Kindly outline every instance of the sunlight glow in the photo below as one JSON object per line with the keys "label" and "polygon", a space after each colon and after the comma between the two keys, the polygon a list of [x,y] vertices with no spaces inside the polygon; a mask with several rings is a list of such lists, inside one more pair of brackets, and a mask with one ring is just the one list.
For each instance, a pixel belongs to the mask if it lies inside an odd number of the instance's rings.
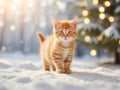
{"label": "sunlight glow", "polygon": [[4,25],[4,23],[1,19],[0,21],[0,27],[3,27]]}
{"label": "sunlight glow", "polygon": [[100,13],[99,16],[99,18],[103,20],[104,18],[105,20],[105,14],[104,13]]}
{"label": "sunlight glow", "polygon": [[2,46],[1,49],[2,52],[4,52],[8,49],[4,46]]}
{"label": "sunlight glow", "polygon": [[92,56],[96,56],[97,55],[97,51],[94,49],[93,48],[90,52],[91,57]]}
{"label": "sunlight glow", "polygon": [[89,24],[90,23],[90,19],[89,18],[85,18],[84,21],[85,24]]}
{"label": "sunlight glow", "polygon": [[15,11],[17,7],[15,5],[11,5],[10,8],[12,11]]}
{"label": "sunlight glow", "polygon": [[88,11],[87,10],[83,10],[82,13],[83,16],[87,16],[88,15]]}
{"label": "sunlight glow", "polygon": [[33,6],[33,3],[31,2],[30,2],[26,5],[30,8],[34,7]]}
{"label": "sunlight glow", "polygon": [[11,1],[10,1],[8,5],[9,9],[13,11],[16,11],[17,9],[17,4],[15,2]]}
{"label": "sunlight glow", "polygon": [[0,6],[4,5],[4,1],[2,0],[0,0]]}
{"label": "sunlight glow", "polygon": [[86,42],[89,42],[91,39],[89,35],[86,35],[84,39]]}
{"label": "sunlight glow", "polygon": [[11,25],[10,28],[11,31],[15,31],[16,28],[15,25]]}
{"label": "sunlight glow", "polygon": [[0,8],[0,14],[4,14],[4,8]]}
{"label": "sunlight glow", "polygon": [[46,0],[42,0],[41,6],[44,7],[47,5],[47,1]]}
{"label": "sunlight glow", "polygon": [[20,4],[22,0],[16,0],[14,1],[18,4]]}
{"label": "sunlight glow", "polygon": [[111,21],[111,23],[115,21],[113,20],[115,20],[113,16],[110,16],[108,19],[110,23]]}
{"label": "sunlight glow", "polygon": [[109,1],[105,1],[104,4],[107,8],[108,7],[111,5],[111,2]]}

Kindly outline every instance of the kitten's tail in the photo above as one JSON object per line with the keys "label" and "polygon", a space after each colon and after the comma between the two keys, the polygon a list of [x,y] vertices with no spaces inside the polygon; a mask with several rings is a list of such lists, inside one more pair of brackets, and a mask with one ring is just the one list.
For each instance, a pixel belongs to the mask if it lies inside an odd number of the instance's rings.
{"label": "kitten's tail", "polygon": [[45,41],[45,39],[41,33],[37,32],[37,35],[41,43]]}

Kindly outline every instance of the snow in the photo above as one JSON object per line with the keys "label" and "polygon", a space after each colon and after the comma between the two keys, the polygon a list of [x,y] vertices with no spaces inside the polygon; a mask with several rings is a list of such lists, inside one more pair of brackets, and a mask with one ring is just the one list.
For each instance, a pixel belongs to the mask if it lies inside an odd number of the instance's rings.
{"label": "snow", "polygon": [[119,3],[120,1],[120,0],[116,0],[116,3]]}
{"label": "snow", "polygon": [[[12,54],[1,54],[0,52],[0,90],[97,90],[119,90],[120,88],[120,66],[98,66],[95,62],[97,58],[94,58],[94,61],[92,57],[78,58],[74,58],[72,65],[72,74],[58,74],[54,72],[46,72],[42,71],[42,65],[38,55],[30,54],[32,55],[21,55],[20,53]],[[102,58],[102,60],[105,60],[107,58]]]}
{"label": "snow", "polygon": [[81,30],[98,30],[102,31],[103,30],[102,26],[99,25],[101,24],[93,23],[86,24],[82,23],[78,25],[78,29]]}
{"label": "snow", "polygon": [[120,6],[119,6],[115,9],[115,13],[120,13]]}
{"label": "snow", "polygon": [[102,34],[108,37],[111,37],[113,35],[114,40],[115,39],[119,39],[120,37],[120,35],[118,31],[116,23],[113,24],[105,30],[104,30]]}

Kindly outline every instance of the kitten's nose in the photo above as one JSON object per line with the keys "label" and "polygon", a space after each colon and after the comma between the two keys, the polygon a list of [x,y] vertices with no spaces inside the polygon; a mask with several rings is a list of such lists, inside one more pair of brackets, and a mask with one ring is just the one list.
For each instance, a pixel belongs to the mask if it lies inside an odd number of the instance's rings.
{"label": "kitten's nose", "polygon": [[64,35],[65,41],[67,39],[67,35]]}

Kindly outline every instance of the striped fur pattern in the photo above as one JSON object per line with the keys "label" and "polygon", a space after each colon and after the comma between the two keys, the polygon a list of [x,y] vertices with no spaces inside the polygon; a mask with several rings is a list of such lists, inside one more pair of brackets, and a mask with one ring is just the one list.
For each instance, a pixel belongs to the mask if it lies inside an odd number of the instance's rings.
{"label": "striped fur pattern", "polygon": [[77,34],[76,25],[77,27],[77,18],[73,19],[75,20],[69,21],[62,21],[60,22],[53,18],[53,35],[52,35],[45,40],[43,36],[38,32],[37,34],[39,39],[41,43],[40,53],[42,58],[43,63],[43,67],[45,71],[50,71],[51,68],[52,70],[57,72],[58,73],[67,73],[67,74],[71,73],[71,69],[70,68],[71,64],[75,49],[75,41]]}

